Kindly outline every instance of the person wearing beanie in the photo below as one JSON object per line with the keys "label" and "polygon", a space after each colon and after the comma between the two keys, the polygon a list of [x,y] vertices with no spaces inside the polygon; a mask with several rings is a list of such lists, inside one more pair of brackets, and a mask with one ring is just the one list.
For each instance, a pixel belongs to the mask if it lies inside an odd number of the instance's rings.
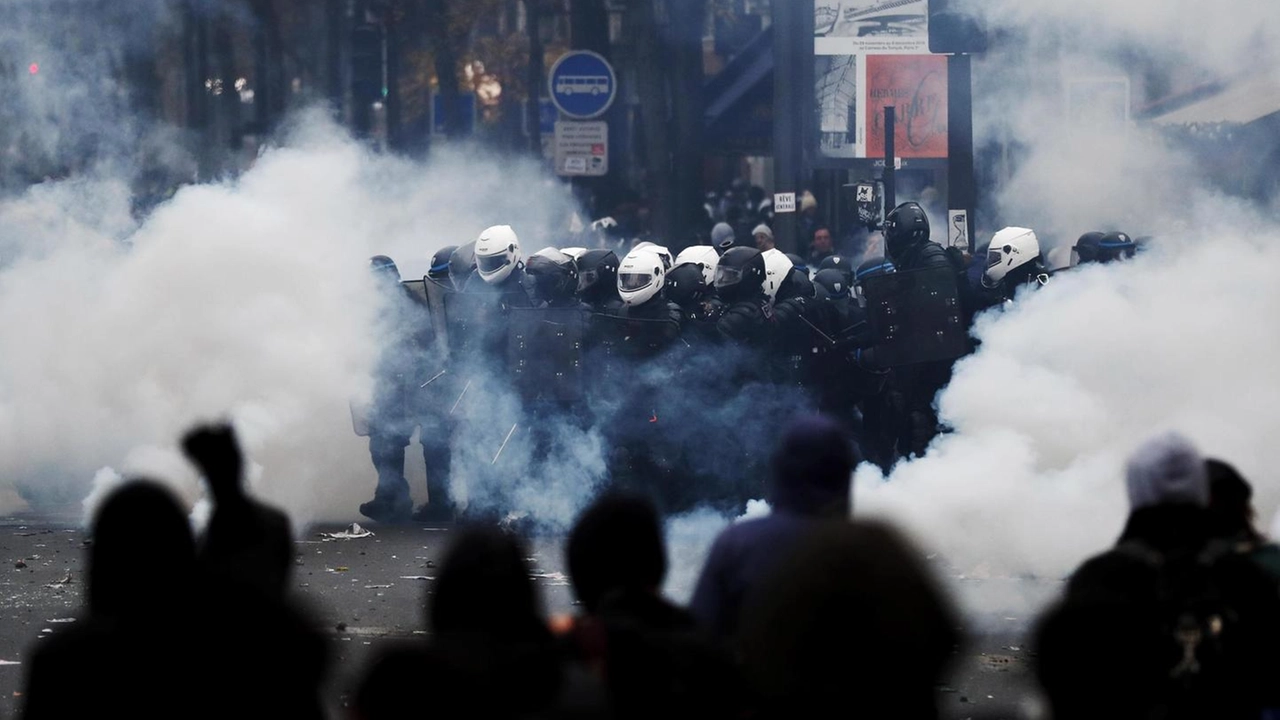
{"label": "person wearing beanie", "polygon": [[761,223],[754,228],[752,232],[755,242],[756,248],[762,252],[775,248],[774,234],[768,225]]}
{"label": "person wearing beanie", "polygon": [[739,615],[745,596],[773,570],[773,565],[785,556],[792,544],[828,523],[846,521],[852,512],[851,481],[853,471],[862,459],[859,449],[840,424],[826,416],[804,416],[788,425],[772,458],[771,479],[768,494],[771,510],[767,516],[734,523],[720,533],[711,548],[694,591],[690,609],[703,631],[720,641],[731,641],[736,633]]}
{"label": "person wearing beanie", "polygon": [[711,243],[717,250],[721,254],[728,249],[734,246],[735,242],[734,233],[732,226],[725,222],[719,222],[712,228],[711,235]]}

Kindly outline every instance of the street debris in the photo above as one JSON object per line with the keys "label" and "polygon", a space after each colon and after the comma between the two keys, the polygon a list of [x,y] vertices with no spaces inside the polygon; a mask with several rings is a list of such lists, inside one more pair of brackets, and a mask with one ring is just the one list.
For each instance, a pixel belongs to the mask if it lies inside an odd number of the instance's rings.
{"label": "street debris", "polygon": [[364,588],[367,589],[380,589],[389,588],[393,587],[393,584],[375,584],[371,585],[365,585]]}
{"label": "street debris", "polygon": [[27,563],[22,560],[18,560],[20,561],[15,562],[15,568],[21,570],[19,569],[24,569],[28,567]]}
{"label": "street debris", "polygon": [[[13,661],[0,659],[0,666],[15,666],[23,664],[19,661]],[[15,697],[20,696],[20,693],[14,692]]]}
{"label": "street debris", "polygon": [[359,539],[373,536],[374,534],[357,523],[353,523],[344,530],[333,533],[319,533],[318,535],[323,538],[322,542],[337,540]]}
{"label": "street debris", "polygon": [[412,576],[400,576],[400,579],[413,580],[435,581],[435,576],[418,575]]}
{"label": "street debris", "polygon": [[342,572],[348,572],[350,567],[344,566],[339,566],[334,568],[326,568],[326,571],[331,573]]}
{"label": "street debris", "polygon": [[46,587],[57,589],[73,583],[73,579],[71,571],[68,570],[63,577],[63,578],[55,582],[46,584]]}
{"label": "street debris", "polygon": [[65,623],[76,622],[77,618],[72,617],[70,618],[62,618],[50,619],[46,622],[53,623]]}

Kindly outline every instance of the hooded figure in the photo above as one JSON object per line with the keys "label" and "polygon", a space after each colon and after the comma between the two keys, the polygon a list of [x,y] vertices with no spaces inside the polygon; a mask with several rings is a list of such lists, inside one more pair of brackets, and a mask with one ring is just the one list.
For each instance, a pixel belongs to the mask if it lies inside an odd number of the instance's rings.
{"label": "hooded figure", "polygon": [[847,519],[851,511],[851,475],[861,458],[857,446],[839,423],[822,415],[797,418],[786,430],[772,460],[772,477],[769,495],[771,513],[765,517],[734,523],[720,533],[709,553],[689,607],[704,631],[721,640],[730,639],[736,632],[740,610],[747,594],[771,572],[775,563],[787,553],[791,545],[825,523]]}

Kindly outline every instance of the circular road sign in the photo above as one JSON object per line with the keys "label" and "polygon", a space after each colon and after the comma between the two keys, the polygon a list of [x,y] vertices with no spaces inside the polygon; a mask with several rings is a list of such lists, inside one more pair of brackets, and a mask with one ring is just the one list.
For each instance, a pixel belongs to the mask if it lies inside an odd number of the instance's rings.
{"label": "circular road sign", "polygon": [[617,87],[616,76],[608,61],[598,54],[588,51],[572,51],[560,57],[551,68],[549,75],[549,88],[551,100],[564,115],[574,119],[588,119],[598,117],[610,107],[616,95]]}

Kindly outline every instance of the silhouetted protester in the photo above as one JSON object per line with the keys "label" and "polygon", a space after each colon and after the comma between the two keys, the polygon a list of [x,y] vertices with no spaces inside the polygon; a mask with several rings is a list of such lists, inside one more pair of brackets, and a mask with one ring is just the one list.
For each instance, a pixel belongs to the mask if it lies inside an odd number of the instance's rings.
{"label": "silhouetted protester", "polygon": [[640,497],[617,494],[600,498],[581,515],[567,539],[566,559],[574,590],[584,612],[566,632],[572,654],[593,671],[606,686],[616,718],[649,718],[679,715],[694,717],[725,716],[740,696],[729,659],[703,641],[690,614],[662,598],[660,591],[668,567],[659,514],[650,501]]}
{"label": "silhouetted protester", "polygon": [[1214,539],[1208,512],[1209,486],[1205,464],[1194,445],[1172,432],[1145,443],[1128,461],[1126,476],[1131,512],[1116,547],[1084,563],[1069,579],[1063,600],[1043,617],[1037,631],[1038,673],[1056,720],[1080,718],[1257,718],[1263,707],[1275,706],[1276,678],[1280,676],[1274,650],[1280,643],[1280,598],[1275,585],[1246,555],[1236,552],[1229,542]]}
{"label": "silhouetted protester", "polygon": [[188,717],[192,698],[196,696],[191,660],[196,656],[182,628],[189,619],[195,551],[189,523],[174,497],[158,484],[135,480],[112,492],[95,515],[88,561],[88,615],[41,642],[30,656],[24,696],[24,718],[123,717]]}
{"label": "silhouetted protester", "polygon": [[960,640],[957,617],[944,591],[939,587],[918,552],[894,529],[880,522],[826,523],[795,544],[745,600],[737,642],[743,667],[762,718],[831,717],[837,714],[859,718],[937,718],[936,687]]}
{"label": "silhouetted protester", "polygon": [[387,653],[375,663],[355,696],[356,714],[366,720],[426,712],[436,718],[517,718],[549,713],[564,703],[567,686],[561,654],[543,616],[540,600],[525,560],[528,554],[519,541],[493,528],[466,529],[446,554],[428,606],[427,619],[430,642],[424,646],[405,646]]}
{"label": "silhouetted protester", "polygon": [[1280,546],[1268,541],[1254,526],[1256,514],[1252,502],[1253,488],[1231,464],[1216,459],[1207,459],[1206,464],[1210,486],[1209,514],[1212,534],[1233,544],[1236,551],[1247,555],[1255,562],[1273,579],[1280,583]]}
{"label": "silhouetted protester", "polygon": [[213,500],[213,511],[199,549],[199,561],[204,572],[222,581],[248,586],[268,596],[279,597],[283,595],[293,561],[294,550],[290,521],[283,512],[248,497],[242,484],[243,458],[234,431],[228,424],[198,426],[187,433],[182,442],[185,454],[202,472]]}
{"label": "silhouetted protester", "polygon": [[861,460],[858,448],[839,423],[822,415],[798,418],[787,428],[772,461],[772,479],[769,494],[771,512],[767,517],[738,522],[723,530],[713,544],[696,586],[690,609],[702,628],[718,640],[729,640],[735,632],[742,602],[747,594],[788,550],[790,545],[803,537],[824,521],[848,519],[851,511],[851,479],[853,470]]}

